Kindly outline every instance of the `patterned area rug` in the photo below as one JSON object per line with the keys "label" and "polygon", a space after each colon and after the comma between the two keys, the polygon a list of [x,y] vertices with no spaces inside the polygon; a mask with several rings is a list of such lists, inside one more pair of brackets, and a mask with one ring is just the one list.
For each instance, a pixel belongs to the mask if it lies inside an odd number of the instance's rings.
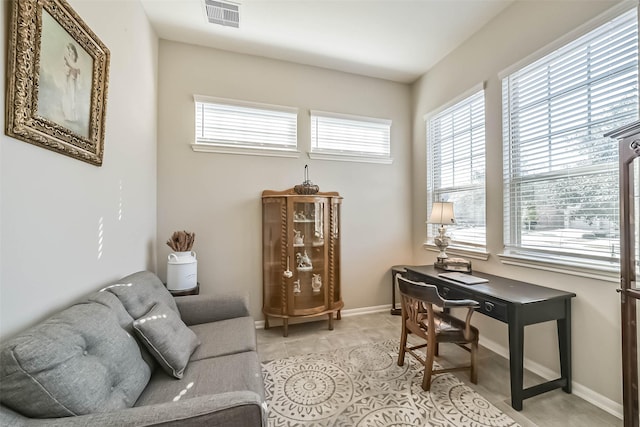
{"label": "patterned area rug", "polygon": [[388,341],[381,343],[338,350],[328,353],[297,356],[264,363],[262,367],[269,413],[268,422],[269,427],[328,426],[350,427],[355,426],[467,426],[471,427],[490,426],[519,426],[513,420],[453,375],[448,373],[433,376],[431,392],[421,390],[422,367],[413,357],[406,355],[404,367],[397,366],[398,342]]}

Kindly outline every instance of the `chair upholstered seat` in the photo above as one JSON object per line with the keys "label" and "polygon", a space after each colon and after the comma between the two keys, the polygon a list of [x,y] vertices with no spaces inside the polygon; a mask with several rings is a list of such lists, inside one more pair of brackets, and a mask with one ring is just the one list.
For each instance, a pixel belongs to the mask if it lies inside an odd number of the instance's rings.
{"label": "chair upholstered seat", "polygon": [[[402,323],[401,339],[398,360],[398,365],[403,366],[405,353],[409,353],[424,365],[425,369],[422,387],[426,391],[430,389],[432,374],[462,370],[470,370],[471,383],[477,383],[476,356],[478,345],[479,331],[469,323],[475,308],[480,306],[478,302],[471,300],[445,300],[438,293],[436,286],[409,280],[398,274],[396,278],[401,297]],[[433,369],[434,357],[438,355],[438,345],[443,342],[456,344],[470,353],[471,360],[469,365],[459,366],[443,369]],[[467,308],[466,320],[459,319],[449,314],[447,310],[454,307],[458,308],[462,307]],[[406,340],[409,332],[424,340],[424,344],[410,346]],[[415,350],[427,347],[424,356]]]}

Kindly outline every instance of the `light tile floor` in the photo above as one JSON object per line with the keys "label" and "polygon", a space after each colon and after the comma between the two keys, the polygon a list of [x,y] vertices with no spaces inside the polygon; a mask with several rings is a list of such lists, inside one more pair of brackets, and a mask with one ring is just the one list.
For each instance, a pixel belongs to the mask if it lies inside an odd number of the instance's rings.
{"label": "light tile floor", "polygon": [[[470,384],[467,372],[455,373],[458,377],[501,410],[510,416],[523,427],[537,426],[542,427],[596,427],[623,426],[623,421],[576,396],[556,390],[525,400],[523,410],[519,412],[510,407],[509,374],[508,360],[484,347],[480,346],[478,361],[478,385]],[[391,316],[386,310],[385,312],[347,317],[334,321],[334,331],[328,331],[326,317],[319,317],[317,321],[289,325],[289,337],[283,337],[281,328],[276,321],[269,320],[273,327],[267,330],[259,329],[257,333],[259,354],[262,362],[302,354],[322,352],[367,343],[400,338],[400,316]],[[468,360],[468,353],[454,345],[443,344],[440,348],[440,355],[437,359],[440,364],[445,366],[450,363],[458,363],[459,359]],[[525,385],[539,382],[543,379],[526,370],[525,375]]]}

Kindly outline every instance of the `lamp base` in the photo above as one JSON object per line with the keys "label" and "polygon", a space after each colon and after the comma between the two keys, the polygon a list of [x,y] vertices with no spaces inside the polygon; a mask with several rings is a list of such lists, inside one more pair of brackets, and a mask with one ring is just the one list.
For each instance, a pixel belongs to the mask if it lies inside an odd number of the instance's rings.
{"label": "lamp base", "polygon": [[439,228],[439,235],[434,237],[434,243],[440,252],[437,256],[438,263],[448,258],[448,255],[446,254],[446,250],[450,243],[450,237],[445,234],[447,232],[443,224]]}

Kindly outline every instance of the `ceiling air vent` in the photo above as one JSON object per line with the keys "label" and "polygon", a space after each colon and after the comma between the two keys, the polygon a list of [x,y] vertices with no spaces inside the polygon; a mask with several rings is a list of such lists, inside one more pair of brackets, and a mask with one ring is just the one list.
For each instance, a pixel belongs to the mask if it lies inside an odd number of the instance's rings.
{"label": "ceiling air vent", "polygon": [[208,21],[211,23],[239,28],[239,4],[233,2],[209,0],[205,0],[205,5]]}

